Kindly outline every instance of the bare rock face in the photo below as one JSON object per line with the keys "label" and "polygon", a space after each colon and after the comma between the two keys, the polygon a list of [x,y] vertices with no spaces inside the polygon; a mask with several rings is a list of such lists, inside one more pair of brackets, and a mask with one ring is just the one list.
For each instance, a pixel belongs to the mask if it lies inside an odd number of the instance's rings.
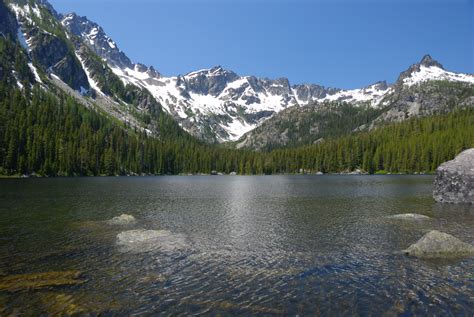
{"label": "bare rock face", "polygon": [[414,244],[413,244],[407,249],[403,251],[406,255],[422,258],[453,258],[469,256],[474,256],[474,246],[473,246],[458,239],[451,235],[436,230],[432,230],[426,234]]}
{"label": "bare rock face", "polygon": [[463,151],[455,159],[444,163],[438,167],[437,174],[434,185],[434,190],[433,197],[437,202],[450,203],[474,203],[474,148]]}

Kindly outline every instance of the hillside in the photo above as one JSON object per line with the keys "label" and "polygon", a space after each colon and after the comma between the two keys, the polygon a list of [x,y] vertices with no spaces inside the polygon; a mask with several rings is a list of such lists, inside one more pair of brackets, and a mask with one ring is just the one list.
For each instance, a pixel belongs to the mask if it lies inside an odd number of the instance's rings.
{"label": "hillside", "polygon": [[[249,132],[234,144],[243,149],[204,143],[235,139],[223,127],[226,137],[220,140],[214,128],[201,126],[197,117],[177,118],[170,101],[175,99],[163,100],[153,87],[166,87],[158,83],[172,79],[162,77],[154,68],[132,63],[98,25],[74,15],[61,16],[45,1],[1,1],[0,9],[0,175],[28,175],[35,174],[49,176],[211,173],[211,171],[246,174],[296,173],[302,171],[343,172],[359,168],[372,173],[383,171],[397,172],[431,172],[438,163],[451,158],[463,149],[473,145],[472,112],[474,93],[471,75],[454,73],[444,70],[440,63],[427,56],[401,74],[394,86],[382,82],[361,90],[348,91],[310,86],[296,88],[283,79],[274,81],[240,76],[219,67],[187,74],[180,79],[184,90],[175,95],[191,97],[181,110],[191,114],[198,106],[215,123],[230,122],[228,116],[212,110],[209,104],[195,103],[197,97],[216,102],[224,92],[229,93],[228,100],[236,100],[232,111],[246,122],[254,122]],[[262,103],[235,108],[251,90],[260,92],[260,102],[271,94],[289,96],[290,104]],[[116,67],[139,70],[135,73],[120,73]],[[74,23],[78,18],[85,27],[80,27]],[[106,44],[111,50],[101,50]],[[243,83],[244,91],[236,86]],[[206,131],[204,136],[195,131]]]}

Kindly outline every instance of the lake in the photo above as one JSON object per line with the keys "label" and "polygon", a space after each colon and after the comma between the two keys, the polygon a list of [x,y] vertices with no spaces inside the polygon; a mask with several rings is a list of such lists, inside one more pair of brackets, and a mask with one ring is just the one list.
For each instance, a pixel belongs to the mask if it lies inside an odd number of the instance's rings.
{"label": "lake", "polygon": [[[143,314],[180,315],[383,315],[474,315],[474,258],[445,261],[423,260],[407,257],[400,252],[432,228],[452,234],[465,242],[474,243],[474,207],[467,205],[444,205],[435,203],[431,196],[433,176],[302,176],[228,176],[7,179],[0,179],[0,276],[42,272],[81,271],[82,284],[29,290],[0,291],[0,315],[16,314],[35,315],[41,312],[51,315],[66,313],[85,313],[111,315]],[[139,235],[123,245],[116,235],[135,229],[165,230],[159,243],[141,243]],[[393,220],[387,217],[398,213],[419,213],[433,218],[420,222]],[[133,215],[138,222],[127,226],[111,225],[106,221],[123,213]]]}

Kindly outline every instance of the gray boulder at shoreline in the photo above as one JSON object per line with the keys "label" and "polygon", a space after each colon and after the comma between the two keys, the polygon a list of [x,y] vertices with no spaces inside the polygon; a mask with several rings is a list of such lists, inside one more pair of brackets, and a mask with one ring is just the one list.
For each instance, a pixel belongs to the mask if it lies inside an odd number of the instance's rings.
{"label": "gray boulder at shoreline", "polygon": [[403,251],[407,255],[422,258],[454,258],[474,255],[474,246],[473,246],[458,239],[451,235],[436,230],[432,230],[426,234],[416,242]]}
{"label": "gray boulder at shoreline", "polygon": [[463,151],[455,159],[444,163],[439,166],[437,170],[437,175],[435,180],[433,197],[437,202],[456,203],[474,203],[474,148]]}

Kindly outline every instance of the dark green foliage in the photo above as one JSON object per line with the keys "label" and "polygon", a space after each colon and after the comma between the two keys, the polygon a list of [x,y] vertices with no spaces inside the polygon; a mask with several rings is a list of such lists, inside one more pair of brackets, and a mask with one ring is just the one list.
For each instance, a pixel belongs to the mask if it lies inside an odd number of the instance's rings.
{"label": "dark green foliage", "polygon": [[323,138],[332,138],[344,135],[349,133],[361,126],[369,123],[382,113],[383,109],[374,108],[369,105],[354,105],[344,102],[327,102],[322,104],[310,105],[299,108],[290,108],[270,119],[252,132],[255,135],[270,133],[278,135],[284,133],[288,141],[283,144],[280,143],[278,138],[274,141],[271,136],[261,149],[269,151],[275,149],[301,146],[311,144],[317,140]]}
{"label": "dark green foliage", "polygon": [[447,115],[440,115],[423,118],[410,119],[404,122],[385,126],[369,132],[358,133],[327,141],[319,145],[302,147],[294,150],[278,150],[271,152],[273,172],[295,172],[299,168],[312,171],[333,172],[350,171],[359,168],[370,173],[380,172],[389,173],[433,172],[442,162],[449,160],[463,150],[474,146],[474,110],[467,109],[455,111]]}
{"label": "dark green foliage", "polygon": [[[370,132],[347,134],[354,127],[369,120],[375,114],[361,108],[342,107],[339,114],[323,114],[321,130],[327,140],[317,145],[261,152],[227,149],[222,147],[203,144],[183,131],[172,118],[161,110],[161,106],[144,90],[123,84],[108,68],[102,74],[103,62],[93,56],[87,60],[91,69],[97,71],[97,80],[107,93],[132,105],[143,122],[152,126],[157,135],[151,136],[141,130],[133,129],[103,113],[84,107],[73,98],[59,91],[42,89],[39,85],[32,86],[33,76],[28,66],[28,57],[19,44],[0,37],[0,174],[7,175],[29,174],[33,173],[52,176],[203,173],[209,173],[213,170],[226,173],[255,174],[297,173],[302,169],[306,171],[341,172],[360,168],[371,173],[389,173],[433,172],[440,163],[452,158],[462,150],[474,146],[474,109],[456,110],[448,114],[413,119],[400,123],[382,127]],[[301,130],[309,129],[311,121],[322,114],[311,114],[308,120],[301,123]]]}
{"label": "dark green foliage", "polygon": [[28,66],[28,57],[22,48],[18,41],[14,42],[10,40],[3,39],[0,35],[0,80],[3,84],[4,90],[19,84],[28,87],[35,80]]}
{"label": "dark green foliage", "polygon": [[209,173],[213,170],[228,173],[233,171],[242,174],[296,173],[300,170],[331,172],[348,171],[358,168],[371,172],[431,172],[441,163],[452,158],[463,149],[474,146],[474,110],[457,111],[445,116],[434,116],[382,127],[374,131],[355,134],[327,141],[319,145],[290,149],[275,150],[271,152],[256,152],[228,149],[202,144],[185,134],[173,133],[176,127],[169,116],[161,116],[160,128],[170,130],[160,139],[152,138],[142,132],[129,130],[122,124],[108,117],[86,108],[66,96],[57,97],[37,87],[33,88],[31,99],[24,97],[24,92],[17,89],[7,89],[2,80],[0,87],[0,174],[24,174],[35,173],[53,176],[90,175],[161,174],[197,173]]}

